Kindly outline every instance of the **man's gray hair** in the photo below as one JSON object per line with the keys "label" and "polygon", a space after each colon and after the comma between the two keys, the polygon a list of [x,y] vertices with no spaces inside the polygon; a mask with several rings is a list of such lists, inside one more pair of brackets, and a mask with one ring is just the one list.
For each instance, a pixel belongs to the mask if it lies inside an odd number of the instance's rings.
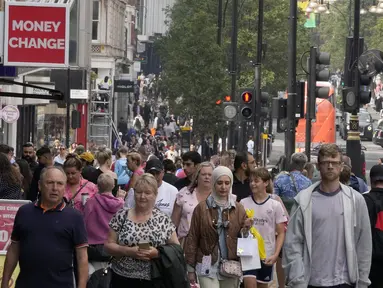
{"label": "man's gray hair", "polygon": [[67,181],[67,177],[65,173],[61,167],[57,166],[49,166],[51,167],[47,167],[43,169],[40,175],[40,181],[43,182],[45,178],[47,173],[50,171],[55,170],[60,171],[63,175],[65,179],[65,181]]}
{"label": "man's gray hair", "polygon": [[97,180],[97,184],[99,192],[100,193],[108,192],[112,192],[113,189],[115,185],[114,178],[113,180],[112,176],[106,173],[102,173],[98,178]]}
{"label": "man's gray hair", "polygon": [[304,170],[304,167],[308,161],[308,159],[306,155],[304,153],[298,152],[291,155],[290,169],[291,171],[295,170],[302,171]]}

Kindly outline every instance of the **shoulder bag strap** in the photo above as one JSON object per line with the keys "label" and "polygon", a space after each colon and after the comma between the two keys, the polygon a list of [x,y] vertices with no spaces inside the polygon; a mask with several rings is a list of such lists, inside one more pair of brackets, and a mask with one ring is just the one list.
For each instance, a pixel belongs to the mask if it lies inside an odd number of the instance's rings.
{"label": "shoulder bag strap", "polygon": [[75,199],[75,198],[81,191],[89,182],[90,181],[88,181],[84,183],[79,189],[72,197],[69,202]]}

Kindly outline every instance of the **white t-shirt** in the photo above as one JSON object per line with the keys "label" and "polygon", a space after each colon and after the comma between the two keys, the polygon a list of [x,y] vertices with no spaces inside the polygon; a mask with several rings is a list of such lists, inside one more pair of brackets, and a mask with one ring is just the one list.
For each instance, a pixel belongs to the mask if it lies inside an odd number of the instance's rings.
{"label": "white t-shirt", "polygon": [[251,196],[248,197],[243,199],[239,202],[243,205],[245,209],[250,209],[254,210],[254,226],[260,233],[264,240],[267,257],[272,256],[275,252],[276,228],[276,224],[287,222],[287,218],[281,205],[278,201],[274,200],[269,196],[263,203],[256,203]]}
{"label": "white t-shirt", "polygon": [[[178,191],[178,189],[172,185],[164,181],[162,181],[162,185],[158,188],[158,195],[157,195],[155,207],[156,207],[170,217],[171,217],[173,211],[174,205]],[[134,207],[135,205],[134,194],[134,190],[130,189],[126,198],[125,205],[125,207],[129,208],[129,209]]]}
{"label": "white t-shirt", "polygon": [[175,159],[178,155],[179,154],[175,151],[174,151],[169,150],[165,152],[166,157],[174,162],[175,162]]}
{"label": "white t-shirt", "polygon": [[252,154],[253,154],[254,150],[253,152],[254,148],[254,142],[253,140],[249,140],[247,143],[248,152]]}

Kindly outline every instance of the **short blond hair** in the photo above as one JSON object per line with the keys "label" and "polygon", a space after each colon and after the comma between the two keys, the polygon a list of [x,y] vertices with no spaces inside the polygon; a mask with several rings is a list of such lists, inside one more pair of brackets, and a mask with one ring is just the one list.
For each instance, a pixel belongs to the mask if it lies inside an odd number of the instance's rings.
{"label": "short blond hair", "polygon": [[154,193],[156,196],[158,193],[158,183],[156,179],[153,175],[148,173],[145,173],[139,177],[135,185],[134,189],[135,191],[137,190],[144,189],[147,187],[149,187]]}
{"label": "short blond hair", "polygon": [[115,185],[115,184],[114,180],[110,174],[106,173],[102,173],[98,178],[97,180],[97,184],[99,192],[99,193],[110,192],[112,191]]}

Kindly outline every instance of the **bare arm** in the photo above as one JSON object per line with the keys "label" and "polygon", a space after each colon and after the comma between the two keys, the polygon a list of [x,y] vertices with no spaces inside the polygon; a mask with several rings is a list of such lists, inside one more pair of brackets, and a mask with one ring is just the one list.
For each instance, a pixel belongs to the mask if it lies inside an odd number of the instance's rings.
{"label": "bare arm", "polygon": [[134,188],[136,183],[139,176],[137,174],[133,174],[133,175],[129,183],[128,190],[129,191],[130,189]]}
{"label": "bare arm", "polygon": [[80,288],[86,288],[88,277],[89,272],[88,267],[88,260],[87,247],[79,247],[81,248],[76,248],[76,258],[78,267],[77,268],[78,276],[78,280],[77,287]]}
{"label": "bare arm", "polygon": [[108,253],[112,256],[119,257],[125,256],[132,257],[136,258],[134,252],[138,249],[135,247],[130,247],[119,245],[117,242],[117,234],[113,229],[109,229],[108,237],[105,243],[104,242],[104,247],[107,253]]}
{"label": "bare arm", "polygon": [[279,256],[281,249],[282,249],[285,238],[285,224],[283,223],[279,223],[281,224],[277,224],[276,229],[277,234],[276,241],[275,255]]}
{"label": "bare arm", "polygon": [[178,227],[180,223],[182,211],[182,208],[176,203],[175,202],[171,218],[174,225],[178,228]]}
{"label": "bare arm", "polygon": [[180,245],[176,232],[173,232],[170,238],[168,239],[167,244],[175,244]]}
{"label": "bare arm", "polygon": [[17,265],[19,259],[20,247],[18,242],[12,242],[7,252],[3,273],[2,279],[1,288],[9,288],[9,283],[11,279],[13,273]]}

